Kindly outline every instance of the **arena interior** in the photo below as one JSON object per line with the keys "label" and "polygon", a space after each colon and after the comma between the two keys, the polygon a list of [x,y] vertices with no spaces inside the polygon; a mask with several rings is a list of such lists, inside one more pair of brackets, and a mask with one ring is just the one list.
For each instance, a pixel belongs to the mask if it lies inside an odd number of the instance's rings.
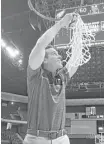
{"label": "arena interior", "polygon": [[[67,13],[70,13],[78,9],[82,19],[96,34],[95,39],[91,44],[89,48],[91,54],[91,58],[89,62],[78,68],[77,72],[72,78],[69,82],[66,88],[66,120],[65,129],[67,130],[70,141],[71,144],[104,144],[104,0],[32,0],[36,8],[41,14],[46,16],[49,18],[54,18],[61,15],[62,10],[66,10]],[[27,107],[28,103],[27,84],[27,67],[29,55],[38,38],[49,28],[54,25],[55,21],[47,20],[38,15],[29,9],[27,0],[1,0],[1,92],[1,144],[22,144],[27,128]],[[66,57],[66,49],[64,48],[70,41],[72,34],[70,29],[61,29],[52,42],[52,44],[59,48],[58,49],[59,53],[62,55],[63,59]]]}

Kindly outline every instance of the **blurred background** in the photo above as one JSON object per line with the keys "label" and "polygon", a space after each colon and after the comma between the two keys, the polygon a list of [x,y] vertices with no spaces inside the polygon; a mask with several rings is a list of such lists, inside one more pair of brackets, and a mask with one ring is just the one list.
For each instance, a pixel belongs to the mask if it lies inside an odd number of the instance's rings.
{"label": "blurred background", "polygon": [[[34,7],[42,14],[49,17],[61,17],[62,10],[66,10],[65,13],[70,13],[78,9],[83,21],[96,33],[95,41],[92,42],[89,49],[90,49],[91,57],[90,61],[79,68],[77,72],[72,78],[69,82],[66,88],[66,128],[72,138],[72,143],[76,143],[78,140],[84,143],[91,143],[95,142],[95,135],[99,134],[99,130],[103,131],[104,127],[104,0],[32,0]],[[13,141],[12,136],[16,132],[15,138],[20,140],[21,144],[20,136],[18,139],[18,133],[23,139],[26,133],[27,107],[28,98],[27,89],[27,68],[29,55],[31,51],[36,43],[37,39],[49,28],[56,22],[43,19],[30,10],[27,3],[27,0],[1,0],[1,92],[1,97],[2,101],[1,104],[2,112],[1,110],[2,124],[2,139],[9,139],[8,143]],[[64,60],[66,56],[66,50],[64,47],[69,43],[72,36],[72,30],[63,28],[56,36],[52,42],[58,49],[58,51],[62,56]],[[7,127],[8,121],[12,125],[9,132],[7,131]],[[84,128],[87,123],[88,126],[86,130]],[[19,142],[14,139],[14,144]],[[80,123],[83,128],[79,127],[78,130],[78,124],[80,127]],[[10,121],[7,120],[17,120],[15,121]],[[88,141],[86,142],[86,136]]]}

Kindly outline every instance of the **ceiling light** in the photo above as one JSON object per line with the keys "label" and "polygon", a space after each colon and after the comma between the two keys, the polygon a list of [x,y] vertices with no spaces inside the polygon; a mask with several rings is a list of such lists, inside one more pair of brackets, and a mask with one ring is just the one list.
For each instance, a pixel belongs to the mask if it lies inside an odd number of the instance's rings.
{"label": "ceiling light", "polygon": [[13,58],[16,57],[16,54],[12,47],[6,47],[6,49],[10,56],[11,57]]}
{"label": "ceiling light", "polygon": [[15,50],[14,52],[16,56],[19,55],[20,51],[19,53],[19,50]]}
{"label": "ceiling light", "polygon": [[18,61],[20,65],[21,63],[22,65],[22,60],[21,59]]}
{"label": "ceiling light", "polygon": [[2,38],[1,41],[1,45],[2,47],[6,47],[6,44],[4,40]]}

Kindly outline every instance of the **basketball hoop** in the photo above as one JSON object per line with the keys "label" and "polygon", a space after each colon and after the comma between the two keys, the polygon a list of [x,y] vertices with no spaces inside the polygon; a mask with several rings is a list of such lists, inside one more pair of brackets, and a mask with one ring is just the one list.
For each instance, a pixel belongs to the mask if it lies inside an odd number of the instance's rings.
{"label": "basketball hoop", "polygon": [[28,5],[31,11],[35,11],[33,12],[35,13],[42,18],[46,20],[53,21],[58,21],[59,19],[58,18],[54,18],[46,16],[37,11],[34,7],[31,1],[32,0],[28,0]]}

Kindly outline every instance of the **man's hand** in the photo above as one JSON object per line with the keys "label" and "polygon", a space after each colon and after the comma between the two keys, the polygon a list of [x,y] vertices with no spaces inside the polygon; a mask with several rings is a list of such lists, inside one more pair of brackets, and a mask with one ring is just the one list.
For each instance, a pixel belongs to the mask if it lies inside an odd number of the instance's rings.
{"label": "man's hand", "polygon": [[70,24],[70,23],[74,23],[72,24],[76,23],[78,16],[78,14],[74,13],[70,13],[66,14],[62,19],[61,18],[62,26],[68,28]]}
{"label": "man's hand", "polygon": [[72,15],[73,14],[69,13],[67,14],[61,19],[62,25],[63,27],[68,28],[69,25],[72,19]]}
{"label": "man's hand", "polygon": [[76,13],[72,13],[72,19],[70,25],[69,23],[69,27],[74,27],[78,19],[78,16],[80,16]]}

